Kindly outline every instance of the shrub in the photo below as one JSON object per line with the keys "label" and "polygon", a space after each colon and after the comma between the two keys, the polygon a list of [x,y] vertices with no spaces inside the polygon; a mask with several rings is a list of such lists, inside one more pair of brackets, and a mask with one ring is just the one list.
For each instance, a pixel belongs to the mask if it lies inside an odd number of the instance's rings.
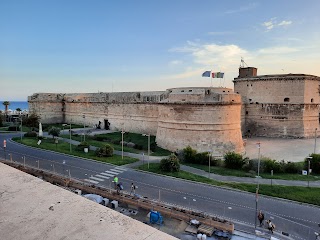
{"label": "shrub", "polygon": [[170,172],[179,172],[180,170],[180,164],[178,159],[176,155],[172,154],[167,158],[165,158],[160,161],[160,163],[159,167],[161,171]]}
{"label": "shrub", "polygon": [[275,160],[273,160],[269,158],[263,158],[264,168],[263,167],[263,172],[268,173],[270,173],[272,169],[274,173],[282,173],[283,171],[283,167],[282,169],[283,164],[280,163]]}
{"label": "shrub", "polygon": [[201,164],[204,165],[208,165],[209,159],[209,153],[207,152],[204,152],[200,153],[196,153],[195,158],[193,163]]}
{"label": "shrub", "polygon": [[[312,173],[320,174],[320,154],[312,154],[309,156],[313,158],[311,159],[310,160],[310,168],[312,169]],[[305,169],[309,168],[308,167],[308,160],[306,157],[305,162]]]}
{"label": "shrub", "polygon": [[24,134],[24,137],[37,137],[37,133],[33,131],[29,132],[28,132]]}
{"label": "shrub", "polygon": [[84,148],[88,148],[88,151],[90,149],[90,145],[86,142],[81,142],[78,146],[77,144],[76,150],[79,151],[84,151]]}
{"label": "shrub", "polygon": [[140,150],[144,149],[143,148],[143,146],[139,144],[135,144],[135,146],[133,148]]}
{"label": "shrub", "polygon": [[187,146],[187,147],[183,149],[184,157],[183,157],[185,162],[194,163],[196,158],[197,151],[193,149],[189,146]]}
{"label": "shrub", "polygon": [[100,148],[98,148],[95,152],[98,157],[109,157],[113,156],[113,151],[114,151],[113,147],[108,144],[107,143],[104,147]]}
{"label": "shrub", "polygon": [[224,155],[224,159],[225,167],[231,169],[241,169],[244,164],[245,164],[247,159],[244,159],[242,155],[234,152],[229,152]]}
{"label": "shrub", "polygon": [[297,166],[299,165],[293,162],[289,162],[285,164],[284,167],[284,172],[287,173],[297,173],[301,171],[302,169],[299,168],[301,167]]}
{"label": "shrub", "polygon": [[20,131],[20,126],[9,126],[8,129],[8,131]]}
{"label": "shrub", "polygon": [[150,144],[150,150],[153,152],[157,151],[156,150],[157,145],[155,144],[157,143],[153,142]]}

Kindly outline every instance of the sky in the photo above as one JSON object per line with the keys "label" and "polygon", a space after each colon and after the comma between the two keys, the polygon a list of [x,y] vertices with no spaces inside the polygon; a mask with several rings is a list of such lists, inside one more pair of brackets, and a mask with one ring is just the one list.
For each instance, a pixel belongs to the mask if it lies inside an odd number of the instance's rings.
{"label": "sky", "polygon": [[[111,1],[99,0],[27,0],[0,0],[0,100],[17,101],[27,101],[27,97],[39,92],[56,93],[78,93],[150,91],[164,91],[169,88],[180,87],[199,87],[220,86],[233,88],[233,79],[238,76],[238,70],[242,57],[248,66],[258,68],[258,75],[271,74],[301,73],[320,76],[320,0],[286,0],[254,1],[247,0],[237,1],[227,0],[223,1],[211,0],[164,0],[159,1],[125,0]],[[213,79],[201,76],[204,71],[225,72],[224,79]]]}

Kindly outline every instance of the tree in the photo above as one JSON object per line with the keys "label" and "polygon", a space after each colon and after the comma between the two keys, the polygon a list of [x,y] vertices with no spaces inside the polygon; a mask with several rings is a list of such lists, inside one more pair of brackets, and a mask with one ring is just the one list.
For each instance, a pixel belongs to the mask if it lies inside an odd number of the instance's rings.
{"label": "tree", "polygon": [[8,111],[8,107],[10,104],[10,102],[8,101],[4,101],[3,104],[5,107],[5,113],[9,112]]}
{"label": "tree", "polygon": [[28,116],[29,117],[23,120],[24,121],[24,125],[28,127],[38,127],[39,125],[40,118],[37,114],[33,113],[32,114]]}
{"label": "tree", "polygon": [[22,108],[16,108],[16,111],[20,114],[22,110],[20,109]]}
{"label": "tree", "polygon": [[4,101],[3,104],[5,107],[5,111],[6,121],[7,119],[8,107],[10,104],[10,102],[8,101]]}
{"label": "tree", "polygon": [[56,127],[51,127],[48,132],[48,134],[53,136],[53,138],[58,137],[60,134],[61,129]]}

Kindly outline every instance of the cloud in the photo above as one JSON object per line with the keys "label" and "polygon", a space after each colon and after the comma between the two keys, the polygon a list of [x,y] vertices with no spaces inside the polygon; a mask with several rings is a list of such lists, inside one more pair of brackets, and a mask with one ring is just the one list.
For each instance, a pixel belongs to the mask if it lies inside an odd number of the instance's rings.
{"label": "cloud", "polygon": [[282,21],[282,22],[277,25],[279,26],[284,26],[292,24],[292,21],[284,21],[286,20]]}
{"label": "cloud", "polygon": [[282,46],[280,47],[274,47],[259,49],[258,52],[260,54],[287,54],[297,52],[300,50],[296,48],[285,47],[287,46]]}
{"label": "cloud", "polygon": [[239,8],[235,9],[228,10],[223,13],[225,14],[232,14],[242,12],[251,10],[257,7],[258,4],[256,3],[252,3],[246,6],[243,6]]}
{"label": "cloud", "polygon": [[288,21],[284,20],[279,23],[278,24],[276,18],[271,18],[270,20],[262,23],[263,24],[261,25],[265,27],[267,31],[269,31],[274,28],[277,27],[285,27],[292,24],[292,21]]}
{"label": "cloud", "polygon": [[212,35],[226,35],[233,34],[233,32],[226,31],[223,31],[219,32],[210,32],[207,34]]}
{"label": "cloud", "polygon": [[265,23],[261,24],[267,28],[267,30],[272,30],[270,29],[274,28],[274,24],[273,21],[268,21],[270,22],[263,22]]}
{"label": "cloud", "polygon": [[[320,64],[320,55],[318,51],[316,51],[319,47],[319,43],[313,44],[310,43],[293,47],[288,47],[285,43],[281,45],[270,46],[265,48],[255,49],[246,49],[235,44],[221,45],[214,43],[197,43],[189,41],[184,46],[170,50],[183,55],[184,61],[184,68],[177,70],[178,73],[164,77],[167,79],[188,81],[188,83],[203,84],[201,81],[201,74],[205,71],[209,70],[216,71],[223,71],[228,82],[227,87],[233,87],[232,80],[233,78],[238,76],[238,70],[241,58],[242,56],[249,67],[250,66],[257,67],[259,70],[258,74],[261,75],[265,74],[300,73],[316,75],[320,76],[320,71],[317,66]],[[301,59],[304,64],[299,61],[294,60]]]}
{"label": "cloud", "polygon": [[174,61],[170,61],[169,64],[169,65],[174,66],[182,64],[182,61],[178,60],[172,60]]}

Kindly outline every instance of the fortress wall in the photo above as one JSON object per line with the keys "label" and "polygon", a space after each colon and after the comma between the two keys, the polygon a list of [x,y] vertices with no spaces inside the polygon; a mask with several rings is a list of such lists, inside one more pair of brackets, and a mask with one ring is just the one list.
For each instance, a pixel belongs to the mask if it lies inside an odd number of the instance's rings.
{"label": "fortress wall", "polygon": [[312,98],[315,103],[319,103],[319,94],[317,89],[319,84],[320,78],[315,76],[309,75],[292,75],[276,75],[256,77],[244,78],[236,78],[234,81],[234,91],[242,96],[244,103],[257,103],[296,103],[294,104],[310,103]]}
{"label": "fortress wall", "polygon": [[317,104],[247,104],[245,116],[246,116],[245,128],[243,129],[244,135],[248,135],[272,137],[310,137],[314,136],[314,130],[318,125],[318,108]]}
{"label": "fortress wall", "polygon": [[[151,103],[138,103],[134,104],[120,103],[116,103],[112,104],[108,103],[67,103],[66,122],[70,122],[84,124],[91,127],[96,125],[100,122],[102,123],[101,127],[105,129],[105,120],[109,121],[111,130],[119,131],[123,129],[124,131],[138,133],[149,133],[155,136],[157,127],[158,109],[157,104]],[[85,118],[82,118],[84,114]]]}
{"label": "fortress wall", "polygon": [[197,105],[175,104],[162,104],[159,108],[159,121],[157,133],[157,144],[162,147],[174,151],[185,148],[188,145],[200,152],[212,150],[213,154],[220,155],[228,151],[244,152],[240,126],[240,114],[241,104],[201,104]]}

